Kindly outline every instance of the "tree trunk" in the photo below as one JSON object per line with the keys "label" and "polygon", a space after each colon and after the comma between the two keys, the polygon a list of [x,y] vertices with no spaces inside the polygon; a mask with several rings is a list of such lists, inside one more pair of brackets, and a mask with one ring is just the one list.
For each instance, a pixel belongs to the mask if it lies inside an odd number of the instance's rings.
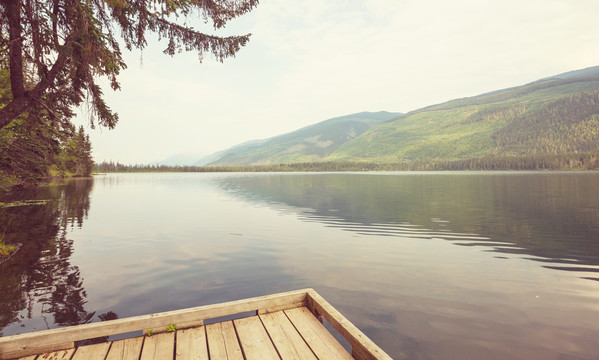
{"label": "tree trunk", "polygon": [[7,0],[9,1],[4,1],[9,28],[9,63],[11,87],[12,94],[14,99],[24,96],[25,91],[23,77],[23,65],[22,42],[23,40],[21,36],[22,29],[21,24],[21,1]]}
{"label": "tree trunk", "polygon": [[0,129],[7,125],[22,112],[30,104],[31,100],[26,98],[23,77],[23,68],[22,39],[21,35],[22,31],[21,20],[21,2],[12,0],[3,0],[9,27],[9,43],[8,47],[9,53],[9,64],[11,91],[13,99],[4,108],[0,109]]}
{"label": "tree trunk", "polygon": [[[35,100],[41,101],[44,94],[67,64],[67,60],[70,53],[71,40],[71,36],[68,36],[64,45],[58,48],[58,57],[50,70],[40,80],[30,92],[25,90],[23,84],[22,50],[21,39],[15,42],[19,45],[12,47],[12,41],[9,47],[11,88],[13,98],[4,108],[0,109],[0,130],[6,126],[21,114],[29,109]],[[6,8],[14,7],[14,0],[7,0]],[[13,50],[18,54],[14,57],[21,60],[17,63],[13,64]]]}

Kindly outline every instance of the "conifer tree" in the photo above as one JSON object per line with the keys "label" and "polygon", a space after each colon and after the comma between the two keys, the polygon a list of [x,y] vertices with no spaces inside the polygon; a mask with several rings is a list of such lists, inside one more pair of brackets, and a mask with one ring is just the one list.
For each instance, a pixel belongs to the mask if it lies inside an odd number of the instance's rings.
{"label": "conifer tree", "polygon": [[208,35],[181,24],[182,20],[198,15],[206,21],[211,20],[215,29],[222,28],[229,20],[249,12],[258,4],[258,0],[0,0],[0,69],[8,69],[10,73],[11,96],[9,101],[0,108],[0,129],[4,128],[21,114],[43,111],[59,119],[62,115],[72,116],[70,109],[87,100],[90,106],[90,121],[92,128],[95,124],[112,128],[116,125],[119,116],[105,103],[97,77],[107,77],[113,90],[120,89],[117,77],[121,69],[125,69],[118,37],[127,49],[143,49],[147,44],[147,36],[153,32],[168,42],[164,53],[172,56],[179,51],[197,51],[200,59],[207,54],[212,54],[220,61],[233,55],[248,42],[250,35],[223,37]]}

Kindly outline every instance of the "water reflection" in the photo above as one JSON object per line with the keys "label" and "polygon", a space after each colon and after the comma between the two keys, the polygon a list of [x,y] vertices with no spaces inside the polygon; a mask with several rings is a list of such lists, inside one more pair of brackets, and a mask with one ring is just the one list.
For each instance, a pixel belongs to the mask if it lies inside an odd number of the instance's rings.
{"label": "water reflection", "polygon": [[55,199],[45,206],[4,209],[0,213],[2,227],[10,222],[10,241],[26,243],[15,258],[0,266],[0,310],[4,335],[69,324],[152,313],[221,302],[312,286],[395,359],[554,359],[569,358],[596,359],[599,330],[599,283],[580,278],[596,278],[599,230],[599,174],[416,174],[113,174],[96,178],[90,195],[92,183],[83,182],[39,189],[30,194],[12,194],[14,199]]}
{"label": "water reflection", "polygon": [[[297,218],[305,225],[287,228],[299,234],[274,233],[280,238],[279,261],[303,277],[395,359],[558,359],[567,358],[596,359],[599,330],[596,319],[599,312],[596,282],[587,280],[598,267],[599,247],[599,174],[527,174],[411,173],[407,174],[323,174],[254,175],[224,178],[218,183],[225,191],[253,206],[261,204],[280,214],[282,219]],[[567,261],[579,270],[551,269]]]}
{"label": "water reflection", "polygon": [[21,326],[39,330],[43,329],[87,323],[94,317],[95,313],[85,310],[86,294],[78,267],[72,264],[70,260],[73,250],[73,241],[66,237],[68,228],[81,227],[90,207],[90,194],[93,184],[92,179],[79,179],[61,183],[57,183],[15,191],[3,197],[2,201],[6,202],[26,199],[49,200],[45,205],[22,206],[0,209],[0,224],[6,243],[23,243],[17,255],[0,265],[0,291],[3,305],[0,309],[0,331],[10,324],[21,324]]}
{"label": "water reflection", "polygon": [[223,179],[221,187],[252,202],[266,203],[273,208],[283,210],[285,206],[299,212],[303,221],[316,222],[362,235],[369,235],[448,240],[459,246],[483,247],[486,251],[497,252],[496,259],[506,259],[514,255],[525,256],[529,260],[542,263],[545,268],[577,272],[585,279],[599,280],[595,275],[599,270],[599,207],[598,175],[593,173],[581,174],[564,173],[540,174],[513,173],[483,174],[409,174],[319,174],[275,176],[250,175]]}

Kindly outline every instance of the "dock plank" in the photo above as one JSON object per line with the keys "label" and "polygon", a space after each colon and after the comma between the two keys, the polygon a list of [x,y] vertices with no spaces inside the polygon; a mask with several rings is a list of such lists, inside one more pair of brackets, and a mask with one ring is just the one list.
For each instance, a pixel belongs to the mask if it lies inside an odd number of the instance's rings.
{"label": "dock plank", "polygon": [[140,360],[164,360],[173,359],[174,354],[174,350],[175,332],[166,332],[150,336],[145,337],[141,355]]}
{"label": "dock plank", "polygon": [[276,350],[267,332],[258,316],[251,317],[234,320],[234,323],[246,360],[254,360],[280,359]]}
{"label": "dock plank", "polygon": [[70,360],[73,355],[75,351],[74,347],[73,349],[55,351],[55,352],[48,353],[40,355],[37,359],[38,360]]}
{"label": "dock plank", "polygon": [[125,340],[114,341],[111,346],[106,360],[138,360],[140,356],[143,342],[143,337],[135,337],[137,338],[123,339]]}
{"label": "dock plank", "polygon": [[78,341],[148,329],[158,329],[163,328],[172,323],[187,326],[191,324],[199,324],[204,320],[245,312],[279,308],[290,304],[305,303],[309,288],[288,292],[203,306],[112,320],[22,334],[0,337],[0,359],[5,360],[36,354],[74,347],[73,343]]}
{"label": "dock plank", "polygon": [[219,323],[207,325],[206,330],[208,342],[209,354],[211,359],[244,360],[243,356],[232,321],[227,321]]}
{"label": "dock plank", "polygon": [[77,348],[74,355],[70,360],[103,360],[108,352],[111,343],[101,343],[98,344],[83,346]]}
{"label": "dock plank", "polygon": [[307,308],[303,307],[284,311],[285,313],[317,357],[319,359],[353,360],[353,358],[333,336],[326,329],[314,316]]}
{"label": "dock plank", "polygon": [[[261,297],[127,318],[8,336],[0,338],[0,360],[17,359],[24,360],[191,360],[222,359],[243,360],[245,355],[250,359],[293,359],[306,360],[329,359],[350,360],[351,356],[316,318],[322,317],[348,341],[356,358],[362,360],[391,360],[389,356],[347,319],[311,288]],[[181,330],[177,333],[164,333],[75,349],[75,342],[145,329],[165,329],[167,324],[177,324]],[[255,312],[256,316],[203,326],[204,321],[212,322],[223,316],[228,316],[249,311]]]}
{"label": "dock plank", "polygon": [[204,325],[200,327],[191,329],[183,330],[177,332],[176,353],[176,360],[209,360],[207,342],[207,338]]}
{"label": "dock plank", "polygon": [[316,357],[304,340],[284,313],[283,311],[260,315],[260,317],[282,360],[294,359],[305,360],[316,360]]}
{"label": "dock plank", "polygon": [[354,357],[361,360],[392,360],[392,358],[387,354],[369,338],[322,297],[312,289],[308,291],[307,302],[307,306],[313,313],[317,313],[324,317],[329,323],[334,328],[350,343]]}

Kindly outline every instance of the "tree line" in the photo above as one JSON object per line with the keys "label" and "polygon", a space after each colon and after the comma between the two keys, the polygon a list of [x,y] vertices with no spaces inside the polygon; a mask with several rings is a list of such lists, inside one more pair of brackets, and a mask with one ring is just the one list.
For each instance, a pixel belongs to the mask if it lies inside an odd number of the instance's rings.
{"label": "tree line", "polygon": [[552,155],[548,154],[533,156],[517,156],[482,158],[446,161],[426,161],[398,163],[350,162],[314,162],[283,164],[225,166],[190,166],[146,165],[128,165],[110,161],[95,164],[95,171],[99,173],[119,172],[124,173],[149,172],[324,172],[347,171],[430,171],[453,170],[599,170],[599,152],[591,152],[587,153],[573,153]]}
{"label": "tree line", "polygon": [[[86,135],[82,126],[77,129],[67,118],[55,117],[47,111],[33,111],[21,114],[9,124],[0,130],[0,187],[35,182],[47,177],[58,176],[89,176],[93,169],[94,164],[91,153],[92,149],[88,134]],[[7,70],[0,68],[0,109],[4,107],[11,99],[8,79],[9,75]]]}
{"label": "tree line", "polygon": [[90,141],[81,128],[77,132],[71,123],[74,108],[84,103],[88,105],[89,124],[92,128],[97,125],[113,129],[120,118],[105,101],[99,78],[105,78],[113,90],[119,90],[118,74],[127,67],[122,56],[121,45],[129,50],[146,48],[148,35],[154,34],[168,42],[163,53],[172,56],[181,51],[196,51],[200,60],[208,54],[220,61],[233,56],[249,41],[250,34],[220,37],[200,32],[189,25],[194,19],[211,20],[215,30],[224,27],[227,22],[252,10],[258,5],[258,0],[199,1],[145,0],[111,1],[50,0],[0,0],[0,187],[34,181],[53,175],[88,175],[93,167]]}
{"label": "tree line", "polygon": [[49,177],[82,176],[89,176],[93,170],[94,164],[91,153],[91,146],[89,138],[81,126],[77,132],[73,126],[58,132],[52,131],[50,127],[39,123],[22,125],[20,121],[14,125],[0,129],[0,187],[30,183],[34,183]]}

